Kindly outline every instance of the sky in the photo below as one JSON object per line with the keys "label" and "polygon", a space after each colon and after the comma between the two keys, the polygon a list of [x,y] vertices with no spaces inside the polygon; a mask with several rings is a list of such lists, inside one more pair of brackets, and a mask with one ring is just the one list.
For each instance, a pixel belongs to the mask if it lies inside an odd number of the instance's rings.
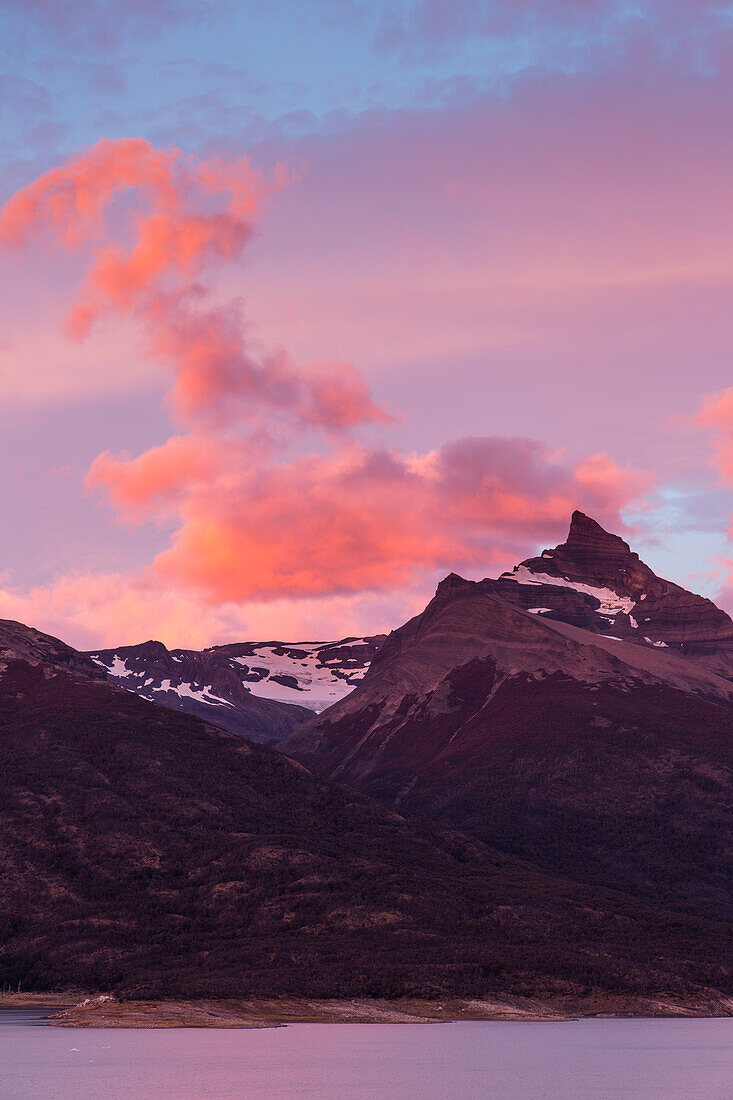
{"label": "sky", "polygon": [[0,469],[0,616],[27,622],[85,649],[159,638],[170,646],[195,647],[242,639],[320,639],[388,630],[421,610],[446,572],[485,577],[562,540],[576,506],[627,538],[656,571],[733,609],[733,309],[733,134],[733,3],[686,0],[317,0],[161,0],[0,0]]}

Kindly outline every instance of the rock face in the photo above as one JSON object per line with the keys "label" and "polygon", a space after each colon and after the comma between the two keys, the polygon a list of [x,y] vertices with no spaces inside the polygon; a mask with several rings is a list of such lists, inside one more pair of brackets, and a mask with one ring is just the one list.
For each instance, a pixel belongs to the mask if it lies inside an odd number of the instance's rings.
{"label": "rock face", "polygon": [[352,691],[364,675],[383,638],[378,636],[334,642],[285,643],[281,642],[241,643],[210,648],[202,651],[176,649],[169,652],[161,642],[151,641],[138,645],[89,653],[89,657],[122,687],[156,703],[203,718],[227,730],[265,744],[275,744],[302,723]]}
{"label": "rock face", "polygon": [[692,657],[721,674],[733,677],[733,620],[710,601],[657,576],[620,537],[608,533],[592,519],[577,511],[573,514],[567,541],[535,558],[528,559],[495,581],[481,582],[486,589],[524,609],[602,634],[615,636],[642,646],[654,646]]}
{"label": "rock face", "polygon": [[427,609],[387,638],[360,687],[348,698],[289,736],[280,746],[318,774],[349,782],[389,803],[464,829],[490,844],[579,880],[618,889],[685,911],[733,916],[733,685],[721,672],[728,672],[730,620],[712,604],[656,577],[623,542],[576,512],[568,541],[495,581],[469,582],[452,575],[442,582]]}
{"label": "rock face", "polygon": [[93,661],[56,638],[12,620],[0,620],[0,676],[12,662],[20,661],[42,668],[64,669],[81,674],[88,678],[99,680],[107,680],[106,674]]}
{"label": "rock face", "polygon": [[278,753],[207,725],[198,718],[164,709],[115,686],[91,663],[62,644],[15,624],[3,623],[0,677],[0,984],[36,989],[79,989],[113,991],[135,997],[486,995],[495,992],[531,995],[664,994],[725,989],[730,981],[715,922],[665,912],[601,890],[566,882],[491,851],[478,841],[403,816],[350,789],[322,781]]}

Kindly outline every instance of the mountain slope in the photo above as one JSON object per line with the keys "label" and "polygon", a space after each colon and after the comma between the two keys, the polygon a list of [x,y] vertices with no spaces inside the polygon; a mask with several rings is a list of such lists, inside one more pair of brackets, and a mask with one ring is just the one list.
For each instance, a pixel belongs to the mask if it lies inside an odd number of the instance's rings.
{"label": "mountain slope", "polygon": [[284,643],[280,642],[240,643],[214,647],[201,651],[177,649],[169,652],[161,642],[151,641],[139,645],[99,651],[87,655],[121,687],[169,708],[196,715],[234,733],[241,734],[260,743],[275,744],[304,721],[349,694],[361,680],[383,638],[379,636],[358,639],[350,638],[335,642]]}
{"label": "mountain slope", "polygon": [[[425,612],[388,636],[360,687],[350,697],[290,735],[280,746],[319,774],[349,782],[391,804],[469,831],[492,845],[582,881],[618,888],[681,910],[733,916],[733,698],[730,681],[710,670],[725,665],[728,618],[700,598],[671,591],[640,563],[630,568],[624,542],[606,536],[621,560],[599,561],[597,526],[575,515],[570,540],[574,560],[560,547],[555,581],[534,582],[551,552],[522,566],[533,579],[468,582],[453,575],[443,582]],[[656,607],[651,632],[667,631],[668,644],[637,641],[630,610],[612,605],[631,600]],[[673,607],[698,608],[677,618],[674,635],[667,599]],[[503,598],[507,592],[521,605],[529,597],[533,608],[524,611]],[[560,620],[578,621],[580,611],[587,616],[585,629]]]}
{"label": "mountain slope", "polygon": [[154,704],[110,684],[96,666],[54,640],[5,622],[0,634],[0,982],[38,989],[80,987],[149,996],[475,994],[496,991],[537,994],[606,991],[654,994],[728,988],[731,978],[720,956],[721,927],[711,920],[670,914],[594,888],[577,886],[495,853],[465,837],[404,817],[349,789],[320,781],[283,755]]}

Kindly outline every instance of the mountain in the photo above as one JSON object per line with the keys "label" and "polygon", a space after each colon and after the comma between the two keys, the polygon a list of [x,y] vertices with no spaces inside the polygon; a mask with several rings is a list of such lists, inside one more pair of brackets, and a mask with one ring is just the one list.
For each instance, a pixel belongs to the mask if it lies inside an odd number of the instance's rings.
{"label": "mountain", "polygon": [[106,682],[108,677],[91,659],[59,640],[18,622],[11,620],[0,620],[0,678],[11,662],[21,662],[33,667],[62,670],[94,680]]}
{"label": "mountain", "polygon": [[360,686],[346,699],[289,735],[280,746],[320,776],[346,781],[394,806],[464,830],[490,845],[577,880],[619,890],[680,911],[733,916],[733,684],[723,674],[730,671],[732,621],[711,603],[657,577],[622,540],[575,512],[567,541],[497,579],[471,583],[451,574],[424,612],[387,637]]}
{"label": "mountain", "polygon": [[608,533],[596,522],[577,510],[572,517],[568,538],[564,544],[525,561],[496,580],[482,581],[483,588],[523,609],[544,617],[646,647],[669,649],[672,653],[690,658],[724,676],[733,678],[733,620],[710,600],[694,594],[673,583],[658,577],[619,536]]}
{"label": "mountain", "polygon": [[92,652],[87,656],[107,672],[112,680],[126,689],[169,708],[196,715],[234,733],[241,734],[260,743],[275,744],[296,727],[350,693],[364,675],[384,636],[376,636],[329,642],[284,643],[278,641],[224,645],[199,651],[178,649],[170,651],[159,641]]}
{"label": "mountain", "polygon": [[715,920],[664,911],[607,891],[562,880],[442,827],[412,819],[344,786],[320,780],[285,756],[184,714],[155,705],[114,685],[96,664],[62,643],[18,623],[0,622],[0,982],[14,988],[112,990],[127,997],[485,995],[494,992],[547,996],[634,994],[649,997],[725,993],[731,985],[730,968],[720,950],[722,928]]}
{"label": "mountain", "polygon": [[0,983],[23,988],[109,990],[132,997],[477,995],[500,991],[536,996],[588,994],[688,995],[728,989],[731,977],[719,952],[721,926],[710,919],[678,915],[547,874],[457,833],[406,817],[351,789],[319,779],[279,753],[208,725],[199,718],[159,707],[114,685],[97,665],[56,640],[14,622],[0,624]]}

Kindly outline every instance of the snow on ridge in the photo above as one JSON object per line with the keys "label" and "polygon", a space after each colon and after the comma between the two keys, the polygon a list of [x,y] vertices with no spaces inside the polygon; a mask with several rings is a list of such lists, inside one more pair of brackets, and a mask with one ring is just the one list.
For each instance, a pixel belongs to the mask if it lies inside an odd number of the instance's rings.
{"label": "snow on ridge", "polygon": [[175,687],[169,689],[173,691],[181,698],[187,697],[197,701],[219,706],[226,706],[231,707],[235,704],[219,696],[214,694],[212,686],[203,686],[199,689],[193,688],[190,684],[182,683]]}
{"label": "snow on ridge", "polygon": [[[364,661],[365,667],[358,667],[359,657],[355,655],[342,658],[334,657],[322,658],[322,651],[342,647],[367,647],[368,643],[365,638],[327,642],[252,644],[252,655],[230,658],[234,666],[265,670],[260,679],[246,680],[246,686],[254,696],[306,706],[318,713],[347,696],[366,673],[369,662]],[[274,677],[293,678],[295,685],[281,683]]]}
{"label": "snow on ridge", "polygon": [[[533,572],[523,565],[519,565],[512,570],[502,573],[500,579],[511,580],[523,585],[549,585],[568,588],[590,595],[599,600],[600,606],[598,612],[605,618],[614,619],[620,614],[627,614],[632,629],[639,630],[639,623],[632,613],[638,605],[633,599],[622,596],[611,589],[592,586],[562,578]],[[668,643],[661,640],[653,641],[649,636],[643,636],[646,643],[657,648],[669,648]],[[552,610],[545,608],[529,608],[528,611],[535,614]],[[647,598],[647,592],[639,596],[639,603]],[[601,634],[601,637],[618,639],[615,635]],[[649,622],[648,616],[641,621]]]}
{"label": "snow on ridge", "polygon": [[[359,637],[320,641],[286,642],[274,639],[263,642],[256,642],[248,641],[240,643],[243,647],[251,649],[256,652],[282,650],[286,653],[296,650],[314,654],[326,649],[366,646],[370,645],[370,639],[365,636]],[[226,648],[222,646],[215,646],[206,651]]]}
{"label": "snow on ridge", "polygon": [[169,678],[161,681],[160,687],[151,689],[155,692],[175,693],[181,698],[190,698],[196,701],[212,705],[234,707],[233,703],[215,694],[212,686],[197,688],[188,683],[182,683],[174,686]]}
{"label": "snow on ridge", "polygon": [[[319,713],[351,692],[355,685],[334,674],[336,669],[320,663],[317,652],[310,653],[303,659],[278,656],[274,651],[276,647],[263,647],[251,656],[231,658],[234,664],[252,669],[265,669],[267,674],[258,680],[247,681],[246,685],[253,695],[282,702],[294,703],[308,707]],[[289,686],[274,680],[276,676],[293,678],[297,686]],[[349,678],[354,679],[357,672],[366,670],[349,670]]]}
{"label": "snow on ridge", "polygon": [[139,675],[135,671],[128,668],[125,661],[115,654],[110,666],[96,656],[91,658],[95,663],[106,670],[110,675],[122,678]]}
{"label": "snow on ridge", "polygon": [[534,573],[522,564],[512,570],[501,574],[500,580],[510,580],[523,585],[548,585],[569,588],[583,594],[589,595],[597,599],[600,604],[599,613],[606,616],[615,618],[619,613],[630,614],[636,605],[635,601],[627,597],[623,597],[611,589],[592,586],[562,578],[539,573]]}
{"label": "snow on ridge", "polygon": [[[370,663],[367,657],[369,642],[365,637],[333,641],[295,643],[274,641],[266,643],[245,643],[251,654],[239,657],[221,655],[223,659],[239,677],[245,690],[256,697],[303,706],[318,713],[350,694],[365,675]],[[180,699],[188,698],[204,704],[236,708],[237,704],[216,694],[212,686],[182,681],[178,672],[156,684],[144,659],[139,669],[129,667],[126,661],[116,653],[101,660],[98,653],[91,657],[124,687],[150,700],[161,694],[176,694]],[[184,650],[168,654],[172,661],[182,665]],[[340,658],[324,652],[340,648],[348,652]]]}
{"label": "snow on ridge", "polygon": [[[209,705],[233,707],[233,703],[215,694],[211,685],[196,688],[186,682],[173,686],[171,679],[163,679],[159,686],[154,686],[154,677],[147,676],[142,685],[129,686],[128,690],[149,697],[159,692],[176,694],[181,698],[187,697]],[[110,665],[106,664],[95,655],[91,658],[95,663],[106,670],[111,676],[121,679],[133,678],[138,679],[146,674],[142,672],[129,669],[125,661],[115,654]]]}

